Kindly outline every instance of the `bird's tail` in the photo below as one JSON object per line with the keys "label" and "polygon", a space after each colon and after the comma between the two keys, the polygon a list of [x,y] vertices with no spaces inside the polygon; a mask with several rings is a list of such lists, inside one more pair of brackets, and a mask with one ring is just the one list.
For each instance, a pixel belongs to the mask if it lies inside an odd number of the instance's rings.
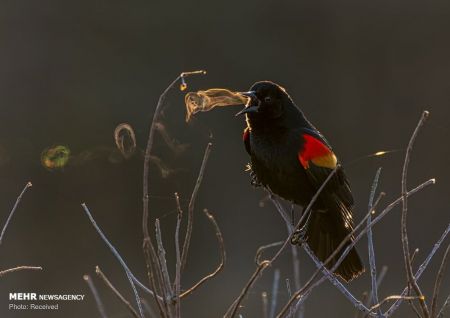
{"label": "bird's tail", "polygon": [[[306,233],[308,245],[318,258],[323,262],[333,253],[345,238],[352,230],[351,214],[343,204],[333,204],[334,207],[325,211],[319,210],[313,210],[309,222]],[[334,273],[339,276],[347,282],[357,277],[364,272],[364,267],[360,258],[354,246],[334,272]],[[340,257],[342,253],[351,242],[350,239],[336,256],[325,266],[330,270]]]}

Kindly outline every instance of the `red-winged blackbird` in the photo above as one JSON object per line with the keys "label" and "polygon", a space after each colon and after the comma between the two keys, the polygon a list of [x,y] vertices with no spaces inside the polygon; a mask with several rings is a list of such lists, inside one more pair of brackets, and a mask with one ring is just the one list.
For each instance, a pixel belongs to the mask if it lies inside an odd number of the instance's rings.
{"label": "red-winged blackbird", "polygon": [[[305,208],[327,177],[337,166],[338,160],[328,143],[319,131],[307,120],[302,112],[295,104],[284,88],[274,83],[267,81],[254,83],[249,92],[241,93],[250,98],[245,107],[239,114],[245,114],[247,125],[243,135],[245,147],[251,158],[251,169],[258,183],[268,188],[274,193],[285,199]],[[335,174],[329,181],[313,206],[311,214],[307,217],[303,227],[306,242],[321,261],[325,260],[338,246],[353,229],[352,213],[353,199],[349,184],[343,170],[340,166]],[[364,268],[355,248],[353,248],[334,273],[348,281],[358,276],[363,272]],[[331,268],[340,256],[339,253],[326,267]]]}

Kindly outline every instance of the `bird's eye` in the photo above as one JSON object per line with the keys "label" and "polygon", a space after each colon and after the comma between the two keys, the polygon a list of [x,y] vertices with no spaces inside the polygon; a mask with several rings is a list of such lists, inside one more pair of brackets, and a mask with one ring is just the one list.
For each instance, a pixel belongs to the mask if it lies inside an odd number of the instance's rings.
{"label": "bird's eye", "polygon": [[271,97],[268,96],[264,98],[264,100],[266,103],[270,103],[271,101]]}

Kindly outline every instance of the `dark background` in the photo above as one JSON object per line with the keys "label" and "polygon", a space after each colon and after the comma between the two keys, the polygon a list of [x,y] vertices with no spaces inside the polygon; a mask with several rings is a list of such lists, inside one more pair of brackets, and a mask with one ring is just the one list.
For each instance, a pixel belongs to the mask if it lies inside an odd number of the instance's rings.
{"label": "dark background", "polygon": [[[95,277],[94,266],[98,264],[126,296],[132,300],[132,293],[123,271],[86,218],[79,204],[86,202],[100,225],[139,278],[146,282],[144,261],[141,248],[142,157],[138,155],[127,161],[115,162],[113,131],[117,123],[128,122],[134,127],[139,148],[145,147],[148,128],[159,95],[181,71],[207,69],[209,75],[189,79],[189,88],[193,90],[217,87],[244,90],[257,80],[271,79],[284,86],[313,123],[325,134],[344,164],[365,155],[387,149],[404,149],[422,111],[427,108],[431,113],[429,121],[418,138],[410,166],[409,183],[410,188],[431,177],[437,177],[437,183],[410,199],[409,228],[411,248],[420,247],[416,265],[423,260],[448,223],[449,200],[450,68],[450,3],[446,1],[219,1],[43,1],[1,0],[0,5],[0,210],[3,223],[23,185],[30,180],[33,184],[13,219],[1,248],[0,267],[4,269],[19,265],[42,265],[44,271],[14,273],[0,279],[0,317],[98,317],[95,304],[82,277],[86,272]],[[252,188],[244,168],[248,160],[241,141],[243,119],[234,117],[237,106],[198,115],[189,125],[184,120],[183,93],[173,90],[162,121],[171,137],[190,147],[176,156],[158,136],[154,151],[173,172],[163,179],[157,167],[152,166],[150,184],[150,218],[161,217],[169,261],[173,264],[173,232],[176,217],[173,192],[178,191],[186,207],[209,135],[213,135],[214,147],[197,203],[192,250],[182,284],[185,289],[216,266],[218,255],[214,231],[200,211],[206,207],[213,211],[222,229],[227,251],[227,262],[224,272],[183,302],[184,317],[221,317],[254,271],[254,252],[261,245],[286,238],[285,226],[272,206],[258,207],[264,192]],[[370,185],[377,167],[383,166],[380,188],[387,193],[385,203],[399,195],[403,150],[380,158],[364,158],[346,167],[356,200],[355,217],[358,221],[366,209]],[[380,297],[399,293],[405,284],[400,238],[400,211],[397,207],[374,230],[378,266],[389,264],[389,271],[380,291]],[[85,302],[61,302],[58,312],[8,311],[8,292],[60,293],[87,294]],[[315,290],[307,302],[306,317],[350,317],[355,309],[328,281]],[[41,150],[56,144],[68,145],[74,155],[64,171],[48,171],[40,165]],[[270,290],[273,272],[270,268],[257,283],[245,301],[242,313],[245,317],[261,317],[261,291]],[[129,313],[96,278],[95,282],[112,318],[127,317]],[[290,256],[286,253],[274,266],[282,270],[279,305],[284,304],[288,297],[283,281],[292,275]],[[444,246],[420,280],[425,294],[430,295]],[[367,273],[349,286],[356,296],[371,286]],[[302,253],[301,260],[303,280],[314,270],[311,261]],[[406,304],[396,317],[414,315]],[[365,239],[358,246],[367,263]],[[449,292],[448,275],[443,284],[444,296]]]}

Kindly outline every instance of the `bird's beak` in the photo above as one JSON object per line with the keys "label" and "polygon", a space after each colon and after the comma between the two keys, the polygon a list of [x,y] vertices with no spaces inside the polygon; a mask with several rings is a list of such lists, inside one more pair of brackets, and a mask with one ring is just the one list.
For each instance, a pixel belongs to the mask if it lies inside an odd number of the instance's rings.
{"label": "bird's beak", "polygon": [[258,99],[254,91],[250,91],[246,92],[243,92],[237,93],[248,98],[247,105],[246,103],[245,108],[238,112],[235,116],[238,116],[247,113],[254,113],[258,112],[259,104]]}

